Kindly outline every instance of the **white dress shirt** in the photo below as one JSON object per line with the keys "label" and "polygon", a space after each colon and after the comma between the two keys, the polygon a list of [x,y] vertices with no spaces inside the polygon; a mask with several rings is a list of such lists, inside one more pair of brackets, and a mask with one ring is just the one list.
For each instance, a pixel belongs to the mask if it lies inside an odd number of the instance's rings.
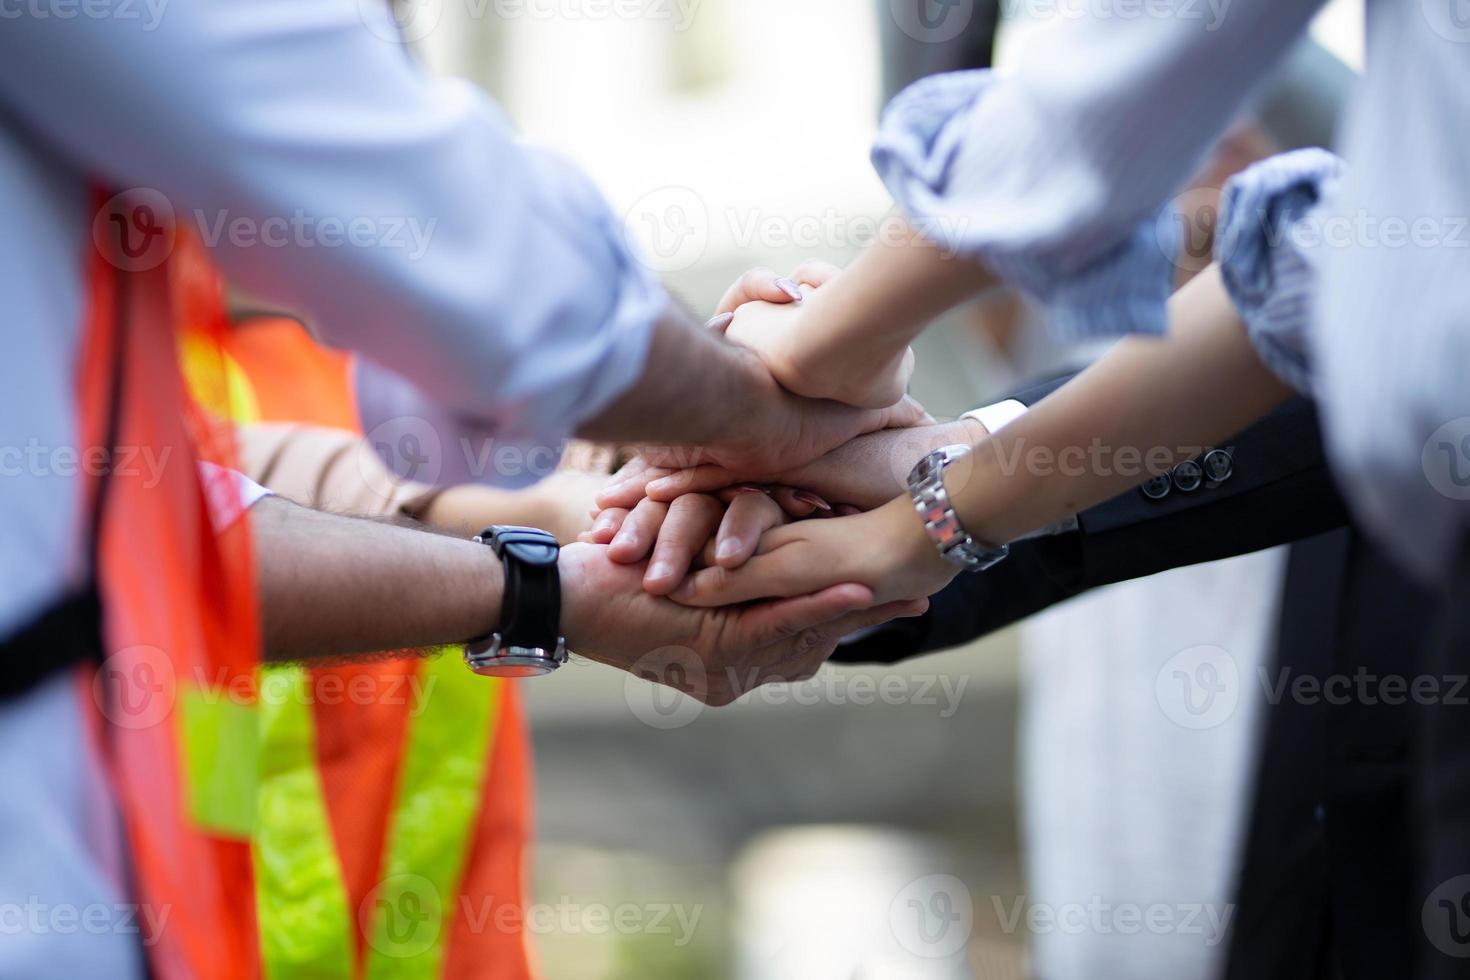
{"label": "white dress shirt", "polygon": [[[1065,19],[1034,39],[1015,74],[960,73],[923,80],[894,100],[875,145],[874,160],[895,198],[921,229],[944,244],[983,259],[992,269],[1048,306],[1048,321],[1068,337],[1162,329],[1178,229],[1161,210],[1263,75],[1295,42],[1322,0],[1238,0],[1218,8],[1187,0],[1162,0],[1131,16]],[[1470,25],[1455,17],[1457,0],[1367,0],[1367,71],[1349,111],[1342,149],[1350,170],[1325,203],[1327,241],[1308,343],[1332,461],[1359,518],[1403,564],[1426,578],[1440,577],[1470,532],[1470,217]]]}
{"label": "white dress shirt", "polygon": [[81,581],[77,479],[63,451],[76,445],[73,386],[84,291],[84,259],[93,226],[87,189],[95,180],[115,189],[145,188],[206,241],[224,272],[239,285],[303,312],[330,342],[355,349],[418,385],[463,426],[497,435],[555,442],[622,392],[640,372],[651,327],[666,300],[660,286],[629,253],[619,225],[589,181],[559,159],[520,145],[499,108],[469,84],[431,79],[393,41],[387,6],[338,0],[193,0],[167,5],[156,19],[143,4],[125,9],[31,5],[0,11],[0,212],[8,217],[0,244],[5,354],[0,371],[0,640]]}

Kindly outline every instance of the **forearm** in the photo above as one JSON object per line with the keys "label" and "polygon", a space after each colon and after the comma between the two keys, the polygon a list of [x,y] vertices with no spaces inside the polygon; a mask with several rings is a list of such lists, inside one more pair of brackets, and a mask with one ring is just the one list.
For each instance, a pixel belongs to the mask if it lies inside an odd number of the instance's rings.
{"label": "forearm", "polygon": [[1259,362],[1213,268],[1174,296],[1169,305],[1170,332],[1163,338],[1130,338],[1121,342],[1098,363],[951,466],[946,478],[959,517],[971,534],[988,541],[1007,541],[1054,523],[1135,486],[1240,430],[1292,394]]}
{"label": "forearm", "polygon": [[1013,543],[1008,559],[981,575],[963,575],[932,600],[926,616],[894,624],[839,650],[834,659],[851,662],[892,662],[968,643],[1090,589],[1156,574],[1174,568],[1244,554],[1310,537],[1340,527],[1348,521],[1347,511],[1327,466],[1315,407],[1304,398],[1295,398],[1226,441],[1235,459],[1235,472],[1229,481],[1188,494],[1174,493],[1155,501],[1134,488],[1078,515],[1080,530]]}
{"label": "forearm", "polygon": [[321,513],[269,497],[251,509],[251,526],[255,549],[265,660],[294,661],[459,643],[489,634],[497,626],[503,577],[500,564],[491,549],[462,538],[447,537],[411,528]]}
{"label": "forearm", "polygon": [[757,420],[767,414],[774,401],[775,385],[754,355],[695,325],[689,317],[672,306],[655,326],[641,376],[596,417],[581,425],[578,436],[595,441],[621,441],[657,444],[697,445],[725,441],[742,432],[757,429]]}
{"label": "forearm", "polygon": [[845,271],[805,298],[801,331],[792,338],[792,359],[826,383],[823,390],[803,393],[842,400],[850,387],[859,387],[889,371],[905,354],[911,341],[937,316],[996,285],[996,280],[980,263],[953,253],[919,235],[900,217],[890,217],[876,241],[862,252]]}

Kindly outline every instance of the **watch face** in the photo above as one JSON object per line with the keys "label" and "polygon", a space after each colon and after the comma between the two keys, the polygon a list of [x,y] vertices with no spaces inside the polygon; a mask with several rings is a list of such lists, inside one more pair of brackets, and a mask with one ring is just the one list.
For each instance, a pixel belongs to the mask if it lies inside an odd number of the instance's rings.
{"label": "watch face", "polygon": [[557,670],[560,665],[548,661],[530,658],[502,657],[493,662],[472,667],[473,672],[481,676],[511,679],[520,679],[544,676]]}
{"label": "watch face", "polygon": [[472,652],[466,648],[464,655],[465,663],[473,672],[482,676],[506,678],[525,678],[543,676],[556,670],[566,662],[565,647],[560,644],[553,651],[536,648],[506,647],[492,646],[488,651]]}

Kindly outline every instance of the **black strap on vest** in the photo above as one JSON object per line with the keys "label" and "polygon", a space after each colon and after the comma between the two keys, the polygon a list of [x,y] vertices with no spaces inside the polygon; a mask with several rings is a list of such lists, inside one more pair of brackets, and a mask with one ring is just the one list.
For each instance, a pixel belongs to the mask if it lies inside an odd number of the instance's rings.
{"label": "black strap on vest", "polygon": [[115,317],[106,437],[107,457],[92,504],[88,525],[87,550],[88,585],[53,605],[17,633],[0,643],[0,703],[25,695],[50,678],[88,660],[99,663],[103,660],[101,596],[97,587],[101,530],[108,498],[123,406],[123,386],[127,336],[126,317],[128,274],[120,271],[116,278]]}

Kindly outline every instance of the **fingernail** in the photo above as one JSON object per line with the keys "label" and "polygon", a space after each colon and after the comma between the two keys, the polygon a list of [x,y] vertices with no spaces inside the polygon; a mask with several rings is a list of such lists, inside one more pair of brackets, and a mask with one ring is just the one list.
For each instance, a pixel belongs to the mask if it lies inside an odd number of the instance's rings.
{"label": "fingernail", "polygon": [[727,312],[714,317],[707,322],[706,327],[711,330],[718,332],[722,332],[732,323],[735,316],[734,312]]}
{"label": "fingernail", "polygon": [[717,561],[721,561],[735,557],[740,552],[741,544],[736,538],[727,538],[718,545],[716,556]]}
{"label": "fingernail", "polygon": [[650,494],[660,493],[669,490],[679,489],[677,488],[676,478],[666,477],[650,482],[645,488],[645,493]]}
{"label": "fingernail", "polygon": [[801,302],[804,298],[801,290],[798,284],[791,279],[786,277],[776,279],[774,284],[796,302]]}
{"label": "fingernail", "polygon": [[651,579],[663,579],[671,577],[673,572],[673,568],[672,564],[666,561],[656,561],[650,565],[646,576]]}
{"label": "fingernail", "polygon": [[739,485],[734,488],[735,492],[740,493],[757,493],[769,495],[769,490],[765,488],[753,485]]}
{"label": "fingernail", "polygon": [[799,491],[793,494],[795,498],[801,501],[812,505],[826,512],[831,512],[832,508],[830,504],[817,495],[803,491]]}
{"label": "fingernail", "polygon": [[633,548],[637,546],[638,540],[636,534],[624,530],[615,535],[610,544],[619,546],[625,548]]}

